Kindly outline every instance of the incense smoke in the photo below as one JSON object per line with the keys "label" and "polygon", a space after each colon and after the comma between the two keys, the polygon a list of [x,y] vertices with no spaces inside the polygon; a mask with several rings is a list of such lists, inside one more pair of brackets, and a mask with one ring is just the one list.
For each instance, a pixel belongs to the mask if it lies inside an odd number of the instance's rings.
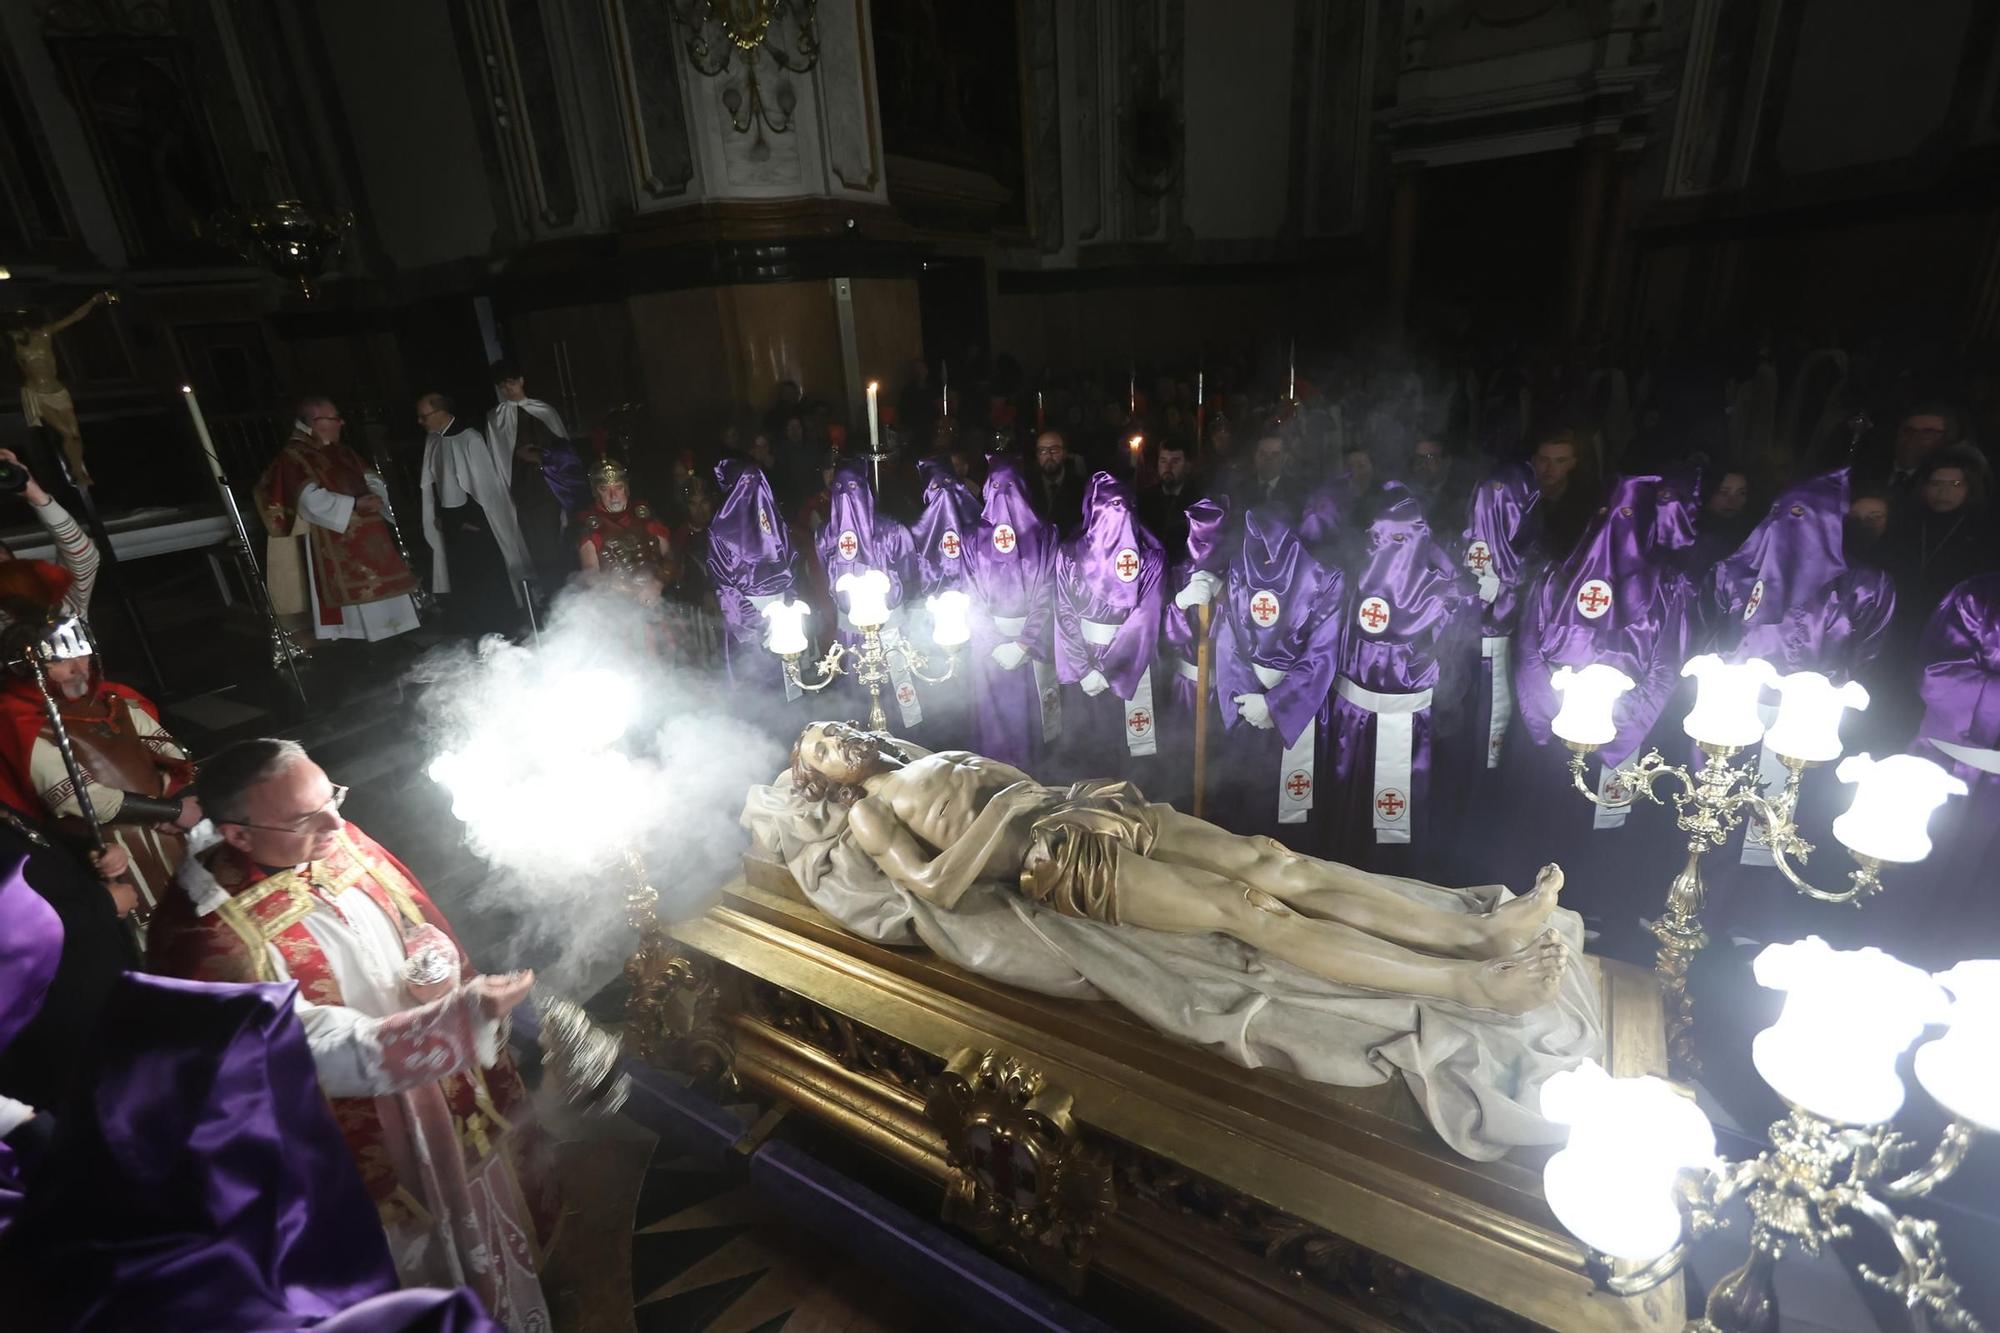
{"label": "incense smoke", "polygon": [[498,638],[432,655],[418,667],[430,776],[448,790],[468,843],[493,869],[470,892],[470,908],[520,919],[519,951],[535,958],[550,989],[585,999],[615,976],[634,944],[625,914],[627,851],[638,851],[660,896],[658,917],[668,923],[700,912],[735,872],[748,840],[738,823],[746,789],[770,780],[786,761],[781,744],[725,710],[726,685],[714,676],[673,665],[656,647],[666,622],[613,587],[567,590],[557,601],[538,645],[517,645]]}

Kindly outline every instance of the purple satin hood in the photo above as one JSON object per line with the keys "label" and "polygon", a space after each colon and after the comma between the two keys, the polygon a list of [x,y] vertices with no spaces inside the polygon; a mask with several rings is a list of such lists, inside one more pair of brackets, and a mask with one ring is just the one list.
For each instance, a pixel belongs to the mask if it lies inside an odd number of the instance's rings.
{"label": "purple satin hood", "polygon": [[[1281,740],[1292,745],[1325,703],[1338,663],[1346,579],[1338,567],[1324,565],[1313,557],[1279,511],[1263,506],[1246,515],[1241,545],[1230,564],[1226,597],[1220,605],[1217,638],[1218,703],[1226,726],[1237,726],[1236,694],[1262,693]],[[1254,674],[1257,666],[1286,673],[1282,682],[1267,688]]]}
{"label": "purple satin hood", "polygon": [[1184,568],[1184,572],[1205,571],[1219,574],[1227,561],[1226,543],[1228,512],[1226,505],[1212,498],[1203,498],[1190,505],[1184,513],[1189,526]]}
{"label": "purple satin hood", "polygon": [[17,862],[0,875],[0,1050],[4,1050],[38,1013],[59,961],[64,939],[60,918],[49,904],[25,882],[22,874],[23,862]]}
{"label": "purple satin hood", "polygon": [[[1931,619],[1922,639],[1921,657],[1924,664],[1918,687],[1926,709],[1918,736],[1984,749],[2000,748],[2000,577],[2000,573],[1976,576],[1954,587]],[[1932,747],[1920,744],[1914,751],[1950,767],[1969,782],[1981,782],[1979,771],[1953,762]]]}
{"label": "purple satin hood", "polygon": [[[1149,583],[1156,584],[1166,561],[1160,541],[1137,522],[1133,490],[1128,483],[1105,472],[1098,472],[1089,481],[1083,502],[1083,527],[1066,549],[1079,574],[1079,582],[1101,606],[1130,611],[1143,600]],[[1121,552],[1133,552],[1142,571],[1149,567],[1154,571],[1152,580],[1142,576],[1128,580],[1120,578],[1115,565]]]}
{"label": "purple satin hood", "polygon": [[[1385,646],[1428,642],[1443,631],[1464,608],[1470,595],[1468,578],[1434,538],[1419,499],[1393,481],[1383,488],[1391,498],[1367,526],[1363,559],[1352,585],[1353,623],[1345,627],[1344,671],[1373,688],[1416,690],[1435,684],[1435,662],[1413,662],[1391,679],[1370,679],[1369,663]],[[1361,630],[1370,598],[1388,603],[1387,625],[1377,634]]]}
{"label": "purple satin hood", "polygon": [[789,588],[792,554],[786,525],[762,470],[744,459],[728,459],[716,465],[715,475],[723,497],[709,528],[709,571],[717,584],[748,594],[761,595],[783,592]]}
{"label": "purple satin hood", "polygon": [[960,586],[966,576],[966,548],[976,540],[981,510],[980,501],[947,461],[927,459],[919,464],[919,473],[925,479],[924,510],[911,532],[919,579],[919,592],[928,594]]}
{"label": "purple satin hood", "polygon": [[1487,480],[1475,488],[1470,503],[1464,537],[1467,567],[1479,572],[1469,557],[1473,542],[1483,542],[1487,550],[1487,570],[1498,578],[1504,589],[1517,587],[1530,572],[1537,555],[1539,528],[1537,506],[1541,496],[1530,467],[1523,462],[1502,463]]}

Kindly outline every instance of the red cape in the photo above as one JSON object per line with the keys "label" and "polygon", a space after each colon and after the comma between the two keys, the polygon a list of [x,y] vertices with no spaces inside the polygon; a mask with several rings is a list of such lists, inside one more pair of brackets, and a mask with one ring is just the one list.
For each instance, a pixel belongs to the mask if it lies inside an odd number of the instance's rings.
{"label": "red cape", "polygon": [[[53,814],[46,809],[29,776],[34,741],[48,721],[43,697],[32,679],[11,676],[0,689],[0,799],[28,818],[40,820]],[[116,682],[100,681],[97,687],[101,693],[136,705],[156,721],[160,720],[157,707],[137,691]]]}

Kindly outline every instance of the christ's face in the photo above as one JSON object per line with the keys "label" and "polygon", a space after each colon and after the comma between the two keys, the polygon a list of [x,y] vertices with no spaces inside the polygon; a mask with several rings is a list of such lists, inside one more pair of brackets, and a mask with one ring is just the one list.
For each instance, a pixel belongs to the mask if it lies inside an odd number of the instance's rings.
{"label": "christ's face", "polygon": [[875,747],[869,734],[844,722],[823,722],[809,725],[800,738],[800,757],[811,768],[833,782],[848,785],[858,785],[874,772],[877,766],[871,760]]}

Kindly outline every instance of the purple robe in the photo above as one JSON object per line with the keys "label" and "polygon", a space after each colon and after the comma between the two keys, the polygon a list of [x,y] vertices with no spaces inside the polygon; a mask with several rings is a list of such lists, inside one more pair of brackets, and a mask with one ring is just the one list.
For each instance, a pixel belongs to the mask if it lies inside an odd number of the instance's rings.
{"label": "purple robe", "polygon": [[1387,483],[1384,503],[1366,529],[1364,556],[1345,597],[1338,654],[1338,675],[1328,711],[1328,771],[1321,780],[1324,844],[1332,856],[1360,866],[1408,869],[1439,864],[1444,854],[1441,817],[1456,798],[1444,777],[1467,768],[1471,757],[1459,754],[1470,734],[1463,694],[1475,676],[1479,604],[1470,577],[1434,538],[1419,500],[1396,483]]}
{"label": "purple robe", "polygon": [[844,642],[859,644],[861,636],[845,623],[851,597],[834,586],[843,575],[879,570],[889,579],[888,604],[893,625],[907,593],[915,592],[915,572],[909,531],[899,522],[877,511],[866,467],[858,460],[848,459],[837,467],[832,485],[828,520],[816,536],[817,553],[826,574],[827,585],[841,617],[839,636]]}
{"label": "purple robe", "polygon": [[1063,684],[1077,684],[1093,673],[1101,674],[1110,686],[1092,698],[1079,691],[1074,699],[1077,726],[1064,721],[1074,767],[1091,776],[1110,776],[1125,770],[1127,756],[1149,755],[1157,752],[1157,720],[1152,681],[1167,563],[1161,543],[1137,522],[1132,486],[1106,472],[1098,472],[1086,486],[1081,531],[1063,546],[1057,560],[1055,583],[1057,673]]}
{"label": "purple robe", "polygon": [[1769,513],[1735,553],[1714,568],[1709,599],[1720,620],[1714,647],[1737,661],[1758,656],[1781,672],[1815,671],[1839,682],[1856,676],[1880,653],[1894,606],[1894,588],[1886,572],[1850,566],[1843,551],[1850,476],[1845,468],[1795,484],[1778,496]]}
{"label": "purple robe", "polygon": [[[1219,820],[1238,833],[1266,833],[1304,850],[1321,765],[1322,720],[1338,666],[1343,632],[1346,585],[1342,571],[1316,561],[1279,512],[1259,507],[1246,516],[1240,550],[1230,563],[1225,595],[1218,604],[1215,637],[1215,688],[1224,729],[1221,752],[1229,783],[1218,805]],[[1241,716],[1238,696],[1262,695],[1272,728],[1256,729]]]}
{"label": "purple robe", "polygon": [[1472,708],[1474,733],[1486,738],[1485,767],[1497,770],[1513,710],[1513,639],[1522,597],[1542,565],[1538,504],[1540,493],[1530,468],[1523,462],[1502,463],[1471,495],[1460,561],[1474,577],[1482,603],[1480,686]]}
{"label": "purple robe", "polygon": [[[1171,567],[1162,600],[1159,662],[1155,673],[1155,695],[1166,723],[1160,744],[1162,758],[1147,794],[1154,799],[1181,808],[1191,808],[1200,629],[1199,608],[1182,608],[1173,600],[1199,572],[1214,579],[1215,604],[1211,608],[1211,618],[1220,614],[1221,585],[1226,574],[1230,547],[1228,502],[1205,497],[1192,503],[1185,512],[1188,529],[1186,543]],[[1220,737],[1221,719],[1215,708],[1213,663],[1208,698],[1211,737]],[[1213,794],[1221,776],[1219,764],[1210,767],[1207,784]]]}
{"label": "purple robe", "polygon": [[[966,553],[968,589],[972,597],[970,650],[973,686],[972,749],[1030,772],[1038,772],[1045,742],[1042,686],[1047,685],[1053,708],[1060,710],[1054,667],[1053,577],[1059,536],[1033,509],[1020,461],[1010,455],[990,455],[983,507]],[[1009,670],[992,656],[1001,644],[1017,644],[1026,652],[1023,662]]]}
{"label": "purple robe", "polygon": [[767,627],[761,608],[768,602],[789,597],[793,591],[792,553],[787,529],[763,471],[745,460],[731,458],[716,465],[715,475],[723,498],[710,525],[705,563],[725,626],[723,641],[724,666],[733,682],[760,684],[769,679],[782,679],[782,667],[762,649]]}
{"label": "purple robe", "polygon": [[1521,722],[1535,745],[1548,748],[1554,740],[1550,725],[1561,701],[1550,681],[1556,668],[1601,662],[1621,670],[1636,683],[1614,708],[1616,738],[1599,753],[1603,763],[1616,767],[1639,750],[1677,687],[1688,652],[1689,616],[1696,595],[1691,581],[1673,564],[1673,554],[1693,543],[1692,497],[1650,475],[1621,478],[1613,487],[1607,503],[1565,563],[1546,568],[1524,600],[1517,635],[1516,696]]}
{"label": "purple robe", "polygon": [[965,590],[967,577],[966,549],[981,518],[981,501],[957,475],[948,460],[926,459],[918,462],[918,471],[925,484],[923,512],[911,531],[918,593],[926,597],[946,590]]}
{"label": "purple robe", "polygon": [[[62,924],[54,909],[22,879],[22,867],[17,863],[0,880],[0,1051],[9,1046],[40,1010],[56,971],[63,942]],[[4,1237],[21,1204],[25,1167],[5,1141],[0,1141],[0,1237]]]}

